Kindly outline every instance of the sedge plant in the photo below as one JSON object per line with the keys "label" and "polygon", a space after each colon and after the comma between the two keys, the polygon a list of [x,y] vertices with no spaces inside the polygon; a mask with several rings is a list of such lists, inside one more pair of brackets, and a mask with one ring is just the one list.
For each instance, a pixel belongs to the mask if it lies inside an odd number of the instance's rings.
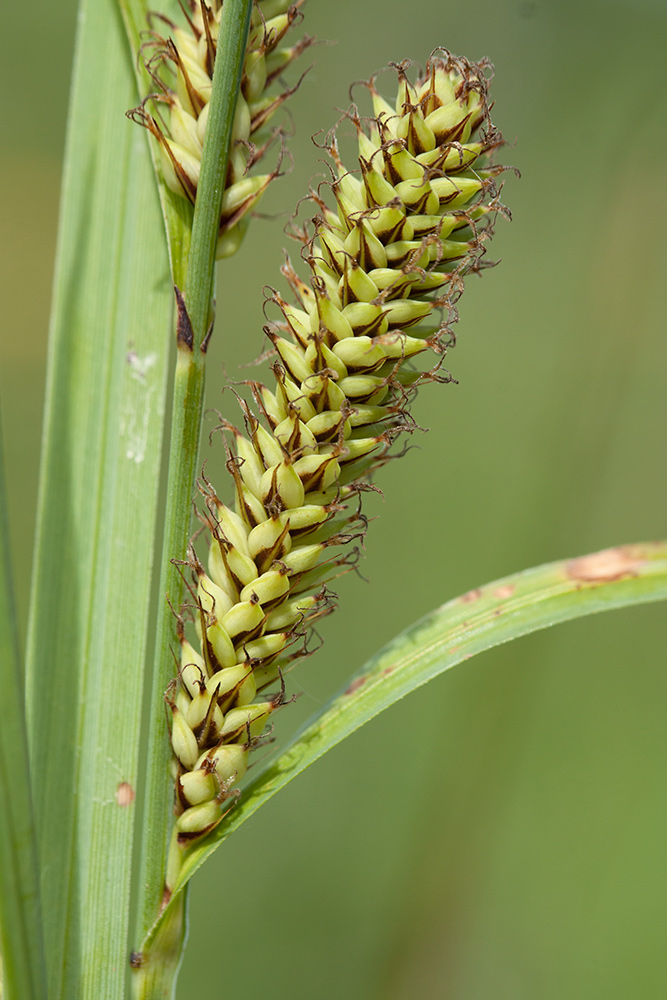
{"label": "sedge plant", "polygon": [[[207,351],[215,320],[214,261],[238,253],[264,189],[280,176],[288,137],[277,116],[302,75],[297,62],[313,40],[298,33],[303,11],[283,0],[233,0],[148,11],[140,0],[123,0],[124,35],[113,3],[83,0],[69,142],[82,133],[98,154],[91,162],[72,159],[65,178],[64,215],[54,305],[41,493],[24,693],[3,530],[2,648],[4,688],[8,693],[0,772],[5,792],[19,777],[20,791],[0,822],[3,978],[5,998],[172,996],[184,940],[187,887],[191,876],[246,818],[325,751],[408,692],[477,652],[557,621],[667,596],[667,549],[659,543],[629,545],[520,573],[444,604],[380,651],[287,747],[253,765],[253,751],[266,746],[275,712],[290,702],[296,686],[292,668],[312,651],[312,626],[334,609],[334,580],[357,563],[367,529],[366,496],[381,485],[381,470],[418,428],[417,389],[452,381],[445,364],[466,276],[480,272],[496,215],[507,213],[501,201],[500,134],[490,121],[489,67],[436,48],[420,71],[401,61],[386,75],[372,75],[343,119],[357,146],[350,160],[342,154],[335,129],[320,141],[329,163],[327,180],[307,193],[313,216],[290,226],[298,251],[282,263],[283,291],[267,279],[267,370],[235,387],[239,416],[217,420],[228,480],[214,483],[202,468],[199,448]],[[164,425],[169,451],[155,634],[150,631],[152,556],[158,530],[160,441]],[[103,109],[88,106],[85,89],[102,69],[111,82]],[[78,253],[77,232],[103,226],[106,243]],[[43,745],[50,745],[58,783],[41,782]],[[140,711],[144,660],[149,663],[147,727]],[[166,387],[173,367],[172,414],[165,422]],[[125,109],[149,134],[149,142],[121,116]],[[137,73],[139,104],[128,69],[128,49]],[[74,717],[56,709],[74,693]],[[198,526],[193,535],[192,500],[196,495]],[[106,38],[103,57],[92,39]],[[270,170],[256,165],[274,154]]]}

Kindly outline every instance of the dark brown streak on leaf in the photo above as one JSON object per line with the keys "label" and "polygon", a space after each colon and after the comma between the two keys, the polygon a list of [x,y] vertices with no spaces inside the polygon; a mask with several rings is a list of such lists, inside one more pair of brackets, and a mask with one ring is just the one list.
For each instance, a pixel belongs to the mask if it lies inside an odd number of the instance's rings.
{"label": "dark brown streak on leaf", "polygon": [[192,327],[183,296],[179,289],[175,284],[174,288],[177,304],[177,344],[179,349],[184,348],[191,352],[193,351],[194,340],[194,336]]}

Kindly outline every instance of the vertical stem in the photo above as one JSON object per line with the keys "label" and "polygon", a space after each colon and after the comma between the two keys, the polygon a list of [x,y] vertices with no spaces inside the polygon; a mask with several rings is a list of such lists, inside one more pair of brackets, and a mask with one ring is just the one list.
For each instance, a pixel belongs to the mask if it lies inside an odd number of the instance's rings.
{"label": "vertical stem", "polygon": [[[181,606],[183,585],[178,563],[186,558],[191,524],[191,505],[197,469],[204,391],[205,339],[213,317],[213,281],[220,212],[237,96],[240,86],[252,8],[251,0],[225,0],[215,63],[212,92],[193,225],[184,295],[178,290],[177,352],[160,591],[150,711],[145,808],[141,833],[140,891],[137,937],[142,942],[162,907],[168,838],[172,821],[172,790],[168,772],[171,753],[165,718],[163,693],[174,672],[172,649],[177,644],[172,609]],[[144,978],[150,957],[145,955]],[[180,937],[175,936],[176,947],[180,948]]]}

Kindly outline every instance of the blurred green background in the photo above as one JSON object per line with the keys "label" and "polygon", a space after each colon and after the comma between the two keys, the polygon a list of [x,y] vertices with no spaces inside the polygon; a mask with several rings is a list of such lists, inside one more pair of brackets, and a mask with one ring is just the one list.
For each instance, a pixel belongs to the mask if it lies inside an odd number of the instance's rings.
{"label": "blurred green background", "polygon": [[[223,362],[229,377],[262,350],[261,287],[279,283],[283,225],[312,175],[323,170],[309,136],[332,125],[348,102],[348,84],[395,59],[423,61],[436,44],[476,59],[487,54],[496,65],[494,118],[509,141],[502,158],[521,167],[521,182],[508,175],[504,196],[515,221],[499,224],[491,253],[502,265],[468,284],[450,368],[460,384],[424,389],[414,413],[432,431],[381,476],[386,499],[372,501],[364,581],[352,575],[340,583],[341,610],[323,625],[324,648],[293,676],[303,695],[280,719],[279,732],[288,732],[315,711],[373,651],[403,627],[451,596],[528,565],[665,534],[664,385],[666,111],[664,47],[667,10],[661,1],[481,0],[474,4],[412,0],[407,4],[310,0],[305,30],[331,42],[311,51],[315,65],[290,107],[296,123],[293,172],[274,186],[262,209],[281,218],[256,222],[240,255],[220,269],[219,321],[209,361],[209,405],[222,406]],[[365,1000],[530,1000],[659,998],[667,978],[665,864],[667,826],[665,708],[665,612],[657,605],[570,624],[499,649],[452,672],[389,711],[320,762],[250,821],[193,880],[190,934],[178,996],[302,998]],[[74,0],[62,0],[29,17],[19,4],[4,8],[2,36],[2,314],[0,386],[12,491],[10,496],[19,602],[25,622],[37,475],[48,310],[75,10]],[[220,453],[212,450],[207,471],[219,481]]]}

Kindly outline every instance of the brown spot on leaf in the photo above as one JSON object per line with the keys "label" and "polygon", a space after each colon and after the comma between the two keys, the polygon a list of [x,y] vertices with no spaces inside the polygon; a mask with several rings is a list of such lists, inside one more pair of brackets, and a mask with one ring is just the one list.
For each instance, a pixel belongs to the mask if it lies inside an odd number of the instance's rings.
{"label": "brown spot on leaf", "polygon": [[173,286],[177,303],[177,343],[179,348],[185,348],[188,352],[193,352],[194,337],[194,333],[183,295],[177,286]]}
{"label": "brown spot on leaf", "polygon": [[636,550],[633,546],[627,546],[608,549],[572,560],[566,564],[566,573],[571,579],[584,582],[595,583],[609,582],[621,579],[627,576],[636,575],[643,564],[644,560],[638,557]]}
{"label": "brown spot on leaf", "polygon": [[493,593],[494,597],[501,599],[506,599],[512,596],[516,589],[515,585],[511,584],[506,584],[498,587],[494,589]]}
{"label": "brown spot on leaf", "polygon": [[395,666],[391,665],[386,667],[382,670],[382,675],[385,676],[390,674],[394,672],[395,668]]}
{"label": "brown spot on leaf", "polygon": [[472,590],[461,596],[460,600],[464,603],[469,603],[474,602],[481,598],[482,594],[482,590],[479,588]]}
{"label": "brown spot on leaf", "polygon": [[344,693],[347,697],[352,694],[365,684],[367,677],[359,677],[351,682],[347,689],[346,689]]}
{"label": "brown spot on leaf", "polygon": [[117,804],[121,807],[127,807],[135,800],[135,792],[132,786],[127,782],[120,782],[117,787],[116,794],[116,798]]}

